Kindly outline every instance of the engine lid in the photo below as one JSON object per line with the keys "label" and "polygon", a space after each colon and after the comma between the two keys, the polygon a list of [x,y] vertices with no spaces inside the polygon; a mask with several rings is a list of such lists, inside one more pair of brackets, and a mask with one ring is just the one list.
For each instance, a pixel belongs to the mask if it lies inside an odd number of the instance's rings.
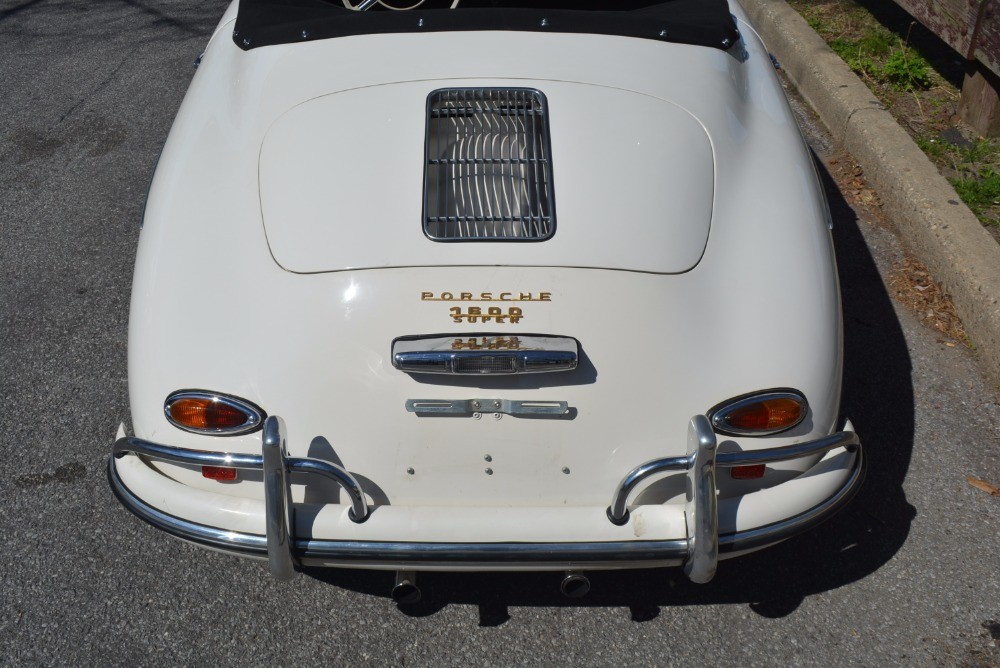
{"label": "engine lid", "polygon": [[[549,207],[555,229],[542,240],[434,240],[425,230],[425,193],[429,143],[440,143],[440,137],[428,139],[429,95],[443,88],[458,88],[455,82],[420,81],[380,85],[329,94],[300,104],[280,116],[265,135],[260,152],[259,183],[262,213],[269,246],[276,262],[291,272],[308,273],[387,267],[484,265],[588,267],[660,273],[683,273],[696,265],[704,252],[710,228],[714,194],[714,164],[711,143],[702,125],[688,112],[669,102],[642,94],[594,85],[552,81],[518,81],[510,88],[539,91],[551,136]],[[488,146],[499,139],[486,126],[471,142]],[[461,181],[473,197],[480,181]],[[498,88],[493,81],[463,88]]]}

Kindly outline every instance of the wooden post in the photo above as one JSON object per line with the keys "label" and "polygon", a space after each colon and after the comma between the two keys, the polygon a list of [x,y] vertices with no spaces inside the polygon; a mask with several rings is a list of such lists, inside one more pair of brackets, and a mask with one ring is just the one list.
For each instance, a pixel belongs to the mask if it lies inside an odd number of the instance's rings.
{"label": "wooden post", "polygon": [[959,108],[960,117],[982,135],[989,137],[1000,137],[1000,78],[978,61],[970,61],[965,74]]}
{"label": "wooden post", "polygon": [[894,0],[903,8],[968,60],[959,108],[959,115],[983,136],[1000,136],[1000,0]]}

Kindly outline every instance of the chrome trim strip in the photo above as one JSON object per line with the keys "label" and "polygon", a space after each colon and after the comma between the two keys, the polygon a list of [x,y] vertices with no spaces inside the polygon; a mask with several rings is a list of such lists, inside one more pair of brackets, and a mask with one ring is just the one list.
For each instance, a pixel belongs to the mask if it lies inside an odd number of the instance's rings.
{"label": "chrome trim strip", "polygon": [[[463,375],[504,375],[572,371],[578,367],[577,353],[560,351],[524,350],[522,351],[422,351],[398,352],[393,355],[392,362],[394,367],[404,372],[413,373]],[[480,362],[486,370],[473,368]],[[502,368],[497,362],[504,362]],[[495,369],[486,368],[491,364]]]}
{"label": "chrome trim strip", "polygon": [[294,534],[292,515],[292,503],[288,478],[286,429],[283,420],[276,416],[270,416],[265,421],[262,434],[263,474],[265,509],[265,524],[269,569],[272,576],[279,580],[286,581],[295,577],[295,563],[292,550],[291,538]]}
{"label": "chrome trim strip", "polygon": [[688,547],[687,558],[684,564],[684,571],[693,582],[701,584],[709,582],[715,575],[718,559],[718,521],[716,475],[716,436],[707,417],[699,415],[691,419],[688,430],[688,445],[692,466],[688,469],[689,493],[685,513],[687,523]]}
{"label": "chrome trim strip", "polygon": [[473,415],[479,413],[498,413],[516,416],[521,415],[566,415],[569,409],[568,402],[540,400],[519,401],[515,400],[477,398],[458,400],[436,399],[408,399],[405,403],[406,411],[421,415]]}
{"label": "chrome trim strip", "polygon": [[511,334],[453,335],[406,336],[397,338],[392,342],[391,353],[393,367],[405,372],[463,375],[502,375],[570,371],[578,367],[580,343],[571,337],[533,334]]}
{"label": "chrome trim strip", "polygon": [[[634,562],[679,562],[686,558],[688,551],[687,540],[570,543],[435,543],[311,540],[294,540],[294,549],[301,559],[364,564],[419,563],[429,566],[439,564],[556,564],[563,562],[592,564]],[[234,532],[198,524],[163,513],[133,494],[122,482],[115,468],[115,456],[109,460],[108,477],[114,492],[122,504],[141,519],[161,530],[180,538],[232,553],[258,558],[266,555],[266,536]],[[761,547],[782,541],[811,528],[837,511],[853,497],[863,479],[864,464],[860,450],[855,467],[844,486],[825,502],[799,515],[779,523],[740,532],[719,535],[720,552],[737,552]]]}
{"label": "chrome trim strip", "polygon": [[302,560],[322,560],[348,563],[352,562],[445,564],[557,564],[574,563],[669,562],[679,564],[686,555],[687,541],[683,539],[672,540],[558,543],[443,543],[356,541],[297,541]]}
{"label": "chrome trim strip", "polygon": [[[218,466],[242,469],[263,470],[264,466],[263,457],[258,455],[223,453],[178,448],[155,443],[132,437],[124,437],[114,442],[112,459],[117,459],[129,454],[141,455],[154,459],[195,466]],[[340,485],[351,498],[350,519],[357,523],[364,522],[368,518],[370,511],[363,489],[355,477],[343,468],[333,463],[317,459],[288,457],[285,462],[288,471],[319,475],[331,480]]]}
{"label": "chrome trim strip", "polygon": [[188,465],[225,467],[241,469],[258,470],[263,469],[263,458],[259,455],[225,453],[176,448],[132,437],[125,437],[117,440],[114,444],[112,452],[114,458],[120,458],[128,454],[134,454],[146,456],[153,459]]}
{"label": "chrome trim strip", "polygon": [[822,455],[833,449],[843,448],[852,453],[860,447],[860,442],[857,434],[852,431],[843,431],[813,441],[768,449],[750,451],[719,453],[717,457],[717,467],[729,467],[762,464],[778,462],[810,456]]}

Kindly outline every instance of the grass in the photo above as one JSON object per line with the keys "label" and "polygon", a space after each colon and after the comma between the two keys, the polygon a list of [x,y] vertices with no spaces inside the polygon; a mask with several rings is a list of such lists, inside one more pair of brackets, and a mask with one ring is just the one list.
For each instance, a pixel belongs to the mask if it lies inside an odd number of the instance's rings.
{"label": "grass", "polygon": [[825,38],[830,46],[849,66],[853,71],[877,86],[902,91],[925,90],[931,87],[930,67],[926,60],[906,43],[863,12],[849,12],[838,21],[822,14],[819,7],[813,5],[808,20],[810,26]]}
{"label": "grass", "polygon": [[893,52],[886,60],[882,68],[882,76],[893,86],[898,90],[904,91],[925,90],[931,88],[931,82],[928,63],[918,54],[908,49],[901,43],[900,49]]}
{"label": "grass", "polygon": [[[931,66],[930,62],[954,61],[958,56],[951,51],[923,53],[911,43],[911,33],[916,36],[925,29],[907,19],[905,13],[884,25],[865,8],[866,0],[788,0],[808,23],[867,85],[953,185],[961,198],[985,225],[993,229],[995,237],[1000,241],[1000,139],[983,139],[961,124],[957,117],[958,89]],[[914,39],[926,48],[928,39]]]}
{"label": "grass", "polygon": [[993,207],[1000,206],[1000,175],[991,168],[984,168],[977,178],[953,178],[949,179],[962,199],[983,223],[995,226],[1000,226],[998,221],[988,219],[985,214]]}

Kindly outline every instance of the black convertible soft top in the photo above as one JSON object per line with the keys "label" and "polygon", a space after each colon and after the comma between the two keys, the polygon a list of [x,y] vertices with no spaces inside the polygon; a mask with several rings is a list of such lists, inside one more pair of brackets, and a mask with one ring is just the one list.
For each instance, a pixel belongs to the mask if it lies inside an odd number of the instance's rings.
{"label": "black convertible soft top", "polygon": [[[406,11],[388,11],[377,4],[369,11],[356,11],[345,8],[342,0],[241,0],[233,36],[236,44],[246,50],[271,45],[364,34],[492,30],[609,34],[705,46],[726,50],[739,39],[738,31],[726,0],[539,0],[461,0],[458,9],[447,9],[450,3],[430,0],[421,7]],[[414,4],[414,0],[392,0],[391,4]],[[353,5],[360,5],[362,0],[351,0]]]}

